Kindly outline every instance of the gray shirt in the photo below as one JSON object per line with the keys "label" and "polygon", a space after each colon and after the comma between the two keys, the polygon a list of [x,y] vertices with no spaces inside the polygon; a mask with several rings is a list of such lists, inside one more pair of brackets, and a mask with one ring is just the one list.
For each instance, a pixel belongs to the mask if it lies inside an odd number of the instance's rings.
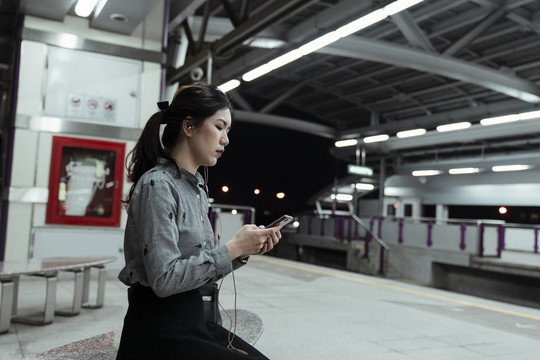
{"label": "gray shirt", "polygon": [[227,246],[217,244],[216,238],[208,218],[208,199],[204,189],[204,181],[199,172],[195,175],[182,168],[160,164],[144,174],[137,183],[127,209],[128,217],[124,238],[124,254],[126,265],[119,274],[120,281],[129,286],[138,283],[152,288],[158,297],[164,297],[198,288],[203,285],[217,280],[242,265],[238,260],[231,261]]}

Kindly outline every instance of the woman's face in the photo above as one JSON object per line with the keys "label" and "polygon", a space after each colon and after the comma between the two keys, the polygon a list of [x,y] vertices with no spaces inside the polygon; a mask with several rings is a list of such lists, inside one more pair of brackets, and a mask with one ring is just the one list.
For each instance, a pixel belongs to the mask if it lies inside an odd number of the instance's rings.
{"label": "woman's face", "polygon": [[218,159],[220,158],[229,142],[228,133],[231,127],[232,120],[230,111],[227,107],[223,109],[219,110],[213,115],[206,119],[199,128],[195,129],[194,133],[190,140],[193,157],[198,166],[212,166],[216,164]]}

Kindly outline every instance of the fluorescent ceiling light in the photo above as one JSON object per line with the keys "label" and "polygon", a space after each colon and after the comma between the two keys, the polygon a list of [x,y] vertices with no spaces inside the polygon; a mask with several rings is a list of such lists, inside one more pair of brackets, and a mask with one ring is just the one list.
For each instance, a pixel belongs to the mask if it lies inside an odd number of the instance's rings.
{"label": "fluorescent ceiling light", "polygon": [[92,12],[98,1],[99,0],[79,0],[76,5],[75,8],[75,12],[78,16],[83,17],[88,17]]}
{"label": "fluorescent ceiling light", "polygon": [[384,19],[388,16],[386,12],[382,9],[377,10],[372,12],[339,28],[335,31],[339,36],[341,38],[345,37],[359,31],[376,23]]}
{"label": "fluorescent ceiling light", "polygon": [[331,32],[326,34],[309,42],[297,49],[304,55],[311,53],[336,41],[341,38],[335,30]]}
{"label": "fluorescent ceiling light", "polygon": [[486,126],[499,124],[512,122],[517,121],[519,120],[519,116],[516,114],[513,114],[509,115],[501,116],[489,118],[485,118],[480,121],[480,124]]}
{"label": "fluorescent ceiling light", "polygon": [[358,144],[358,140],[356,139],[347,139],[345,140],[340,140],[335,142],[335,147],[342,147],[353,146]]}
{"label": "fluorescent ceiling light", "polygon": [[455,123],[437,126],[436,130],[439,132],[445,132],[459,130],[465,129],[471,127],[471,123],[469,122],[458,122],[460,123]]}
{"label": "fluorescent ceiling light", "polygon": [[455,168],[449,170],[449,173],[453,175],[458,174],[467,174],[478,173],[480,169],[476,168]]}
{"label": "fluorescent ceiling light", "polygon": [[528,120],[533,119],[540,118],[540,111],[530,111],[532,112],[527,112],[518,114],[519,118],[519,120]]}
{"label": "fluorescent ceiling light", "polygon": [[420,128],[418,129],[414,129],[412,130],[402,131],[399,132],[395,135],[399,138],[404,138],[418,136],[423,135],[426,133],[426,129]]}
{"label": "fluorescent ceiling light", "polygon": [[391,16],[423,1],[424,0],[398,0],[384,7],[384,11],[386,12],[388,16]]}
{"label": "fluorescent ceiling light", "polygon": [[530,168],[528,165],[506,165],[502,166],[494,166],[492,167],[492,171],[496,172],[513,171],[517,171],[526,170]]}
{"label": "fluorescent ceiling light", "polygon": [[287,44],[286,43],[286,42],[282,40],[278,39],[266,38],[252,38],[244,42],[245,45],[258,48],[272,49],[281,47]]}
{"label": "fluorescent ceiling light", "polygon": [[363,190],[370,191],[374,189],[374,185],[372,184],[362,183],[358,183],[354,186],[359,190]]}
{"label": "fluorescent ceiling light", "polygon": [[335,200],[344,201],[351,201],[353,198],[354,197],[350,194],[336,194],[338,195],[332,194],[331,197],[332,200],[337,199]]}
{"label": "fluorescent ceiling light", "polygon": [[233,79],[217,87],[223,92],[227,92],[238,87],[241,83],[240,81],[236,79]]}
{"label": "fluorescent ceiling light", "polygon": [[337,29],[319,37],[285,54],[244,74],[241,78],[245,81],[251,81],[303,56],[311,53],[340,39],[383,20],[388,16],[393,15],[418,3],[424,0],[398,0],[382,8],[374,11]]}
{"label": "fluorescent ceiling light", "polygon": [[385,141],[389,139],[389,135],[385,134],[380,134],[382,135],[378,135],[367,137],[363,139],[364,143],[371,143]]}
{"label": "fluorescent ceiling light", "polygon": [[416,171],[413,171],[412,174],[414,176],[432,176],[441,174],[441,171],[437,170],[420,170]]}

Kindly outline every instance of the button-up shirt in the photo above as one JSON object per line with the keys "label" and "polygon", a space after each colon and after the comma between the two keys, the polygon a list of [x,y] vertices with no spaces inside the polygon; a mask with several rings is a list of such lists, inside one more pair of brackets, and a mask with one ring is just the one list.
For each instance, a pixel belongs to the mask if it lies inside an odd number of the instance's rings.
{"label": "button-up shirt", "polygon": [[204,187],[204,181],[200,173],[193,174],[180,167],[160,164],[143,174],[137,183],[127,208],[128,217],[124,238],[124,255],[126,264],[119,274],[119,279],[128,286],[138,283],[151,287],[157,296],[164,297],[198,288],[203,285],[217,280],[242,265],[239,260],[231,261],[229,252],[226,246],[217,244],[215,235],[208,218],[208,200]]}

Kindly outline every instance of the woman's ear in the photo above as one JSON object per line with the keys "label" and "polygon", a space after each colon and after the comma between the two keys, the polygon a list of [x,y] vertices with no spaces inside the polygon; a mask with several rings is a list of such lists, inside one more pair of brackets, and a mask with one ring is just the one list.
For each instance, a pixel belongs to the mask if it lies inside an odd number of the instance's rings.
{"label": "woman's ear", "polygon": [[183,124],[183,130],[186,135],[186,136],[190,137],[193,131],[193,122],[191,119],[191,117],[186,117],[188,118],[185,118],[182,124]]}

